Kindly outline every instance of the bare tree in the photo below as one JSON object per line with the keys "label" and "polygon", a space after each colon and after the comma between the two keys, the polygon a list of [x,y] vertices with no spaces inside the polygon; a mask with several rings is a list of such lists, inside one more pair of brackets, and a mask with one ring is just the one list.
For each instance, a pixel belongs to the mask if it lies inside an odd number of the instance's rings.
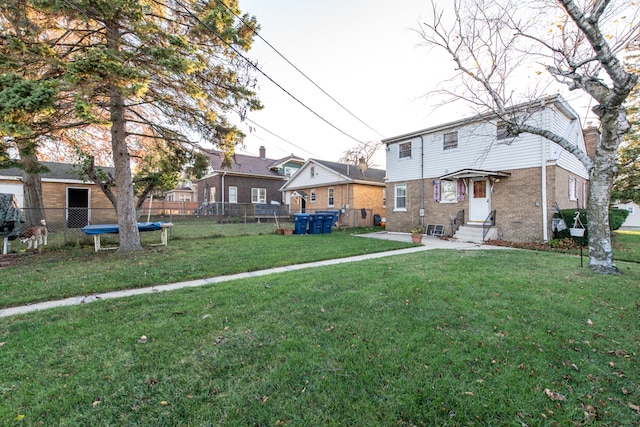
{"label": "bare tree", "polygon": [[358,164],[362,163],[366,164],[367,168],[371,168],[378,165],[373,164],[373,158],[376,153],[383,145],[381,141],[366,141],[368,142],[363,142],[354,147],[350,148],[343,152],[338,162],[358,165]]}
{"label": "bare tree", "polygon": [[[616,153],[625,133],[630,129],[623,104],[638,79],[637,75],[625,71],[617,57],[639,34],[638,8],[631,8],[625,0],[595,0],[578,3],[573,0],[531,0],[525,3],[506,0],[454,0],[451,20],[432,0],[432,18],[420,26],[420,34],[428,46],[442,49],[450,55],[456,66],[458,87],[445,91],[455,98],[462,99],[493,112],[506,123],[507,131],[514,136],[524,133],[536,134],[544,137],[576,156],[588,172],[591,181],[588,202],[589,266],[593,271],[605,274],[615,274],[619,272],[613,260],[608,213],[612,185],[616,170]],[[549,79],[545,80],[545,75],[573,90],[582,90],[597,103],[591,110],[600,118],[601,137],[593,159],[561,135],[527,122],[527,116],[510,113],[509,107],[524,100],[534,100],[549,89]],[[522,70],[529,73],[530,84],[524,87]]]}

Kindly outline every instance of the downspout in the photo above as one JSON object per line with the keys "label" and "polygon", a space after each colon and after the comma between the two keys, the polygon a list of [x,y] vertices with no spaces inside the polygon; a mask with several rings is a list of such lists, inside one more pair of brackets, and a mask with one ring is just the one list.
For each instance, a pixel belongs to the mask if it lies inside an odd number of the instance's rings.
{"label": "downspout", "polygon": [[424,180],[424,139],[422,135],[420,135],[421,143],[421,175],[420,173],[421,179],[421,200],[420,204],[421,208],[420,212],[421,222],[422,227],[424,228],[425,206],[425,200],[424,193],[425,195]]}
{"label": "downspout", "polygon": [[543,137],[541,147],[541,183],[542,189],[541,190],[542,198],[541,202],[542,212],[542,218],[543,240],[545,242],[549,241],[548,232],[548,225],[547,198],[547,185],[546,162],[546,153],[548,149],[548,143],[546,138]]}
{"label": "downspout", "polygon": [[225,181],[226,171],[224,171],[222,176],[221,183],[221,199],[222,213],[224,216],[225,202]]}

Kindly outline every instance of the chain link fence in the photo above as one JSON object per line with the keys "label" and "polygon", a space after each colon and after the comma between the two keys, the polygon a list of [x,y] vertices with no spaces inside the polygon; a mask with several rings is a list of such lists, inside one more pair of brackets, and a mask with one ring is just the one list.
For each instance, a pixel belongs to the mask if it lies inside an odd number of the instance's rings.
{"label": "chain link fence", "polygon": [[[294,228],[294,214],[287,205],[229,204],[215,203],[200,206],[196,209],[171,209],[156,203],[156,207],[147,205],[139,212],[138,222],[169,222],[175,225],[169,230],[169,239],[182,239],[225,236],[271,234],[276,232],[276,228]],[[47,247],[62,247],[66,245],[93,245],[93,238],[82,231],[82,227],[87,225],[110,224],[118,223],[115,209],[79,208],[46,208],[43,213],[29,215],[26,209],[22,209],[24,218],[45,219],[48,232]],[[373,212],[369,210],[354,209],[340,214],[340,226],[350,228],[373,226]],[[17,252],[27,248],[27,243],[23,244],[18,240],[12,240],[10,252]],[[159,236],[146,236],[156,233],[140,233],[143,241],[155,242]],[[117,236],[104,235],[104,239],[117,245]],[[39,224],[25,224],[22,224],[22,230]],[[312,214],[316,211],[307,209],[306,213]]]}

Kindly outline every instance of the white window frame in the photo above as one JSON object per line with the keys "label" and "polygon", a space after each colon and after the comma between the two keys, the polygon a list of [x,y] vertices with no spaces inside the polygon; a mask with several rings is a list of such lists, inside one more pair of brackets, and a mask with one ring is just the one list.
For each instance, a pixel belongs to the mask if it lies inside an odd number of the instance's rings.
{"label": "white window frame", "polygon": [[444,180],[440,180],[440,203],[458,203],[458,185],[457,180],[455,181]]}
{"label": "white window frame", "polygon": [[409,142],[401,143],[399,145],[398,158],[400,159],[407,158],[411,158],[412,154],[412,143],[410,140]]}
{"label": "white window frame", "polygon": [[[458,132],[456,131],[451,131],[453,132],[448,132],[443,134],[443,151],[448,151],[452,150],[457,149],[459,145],[458,136]],[[452,138],[455,136],[455,139]],[[447,139],[450,138],[450,140]]]}
{"label": "white window frame", "polygon": [[235,186],[231,186],[229,187],[228,188],[229,192],[228,190],[229,203],[236,204],[238,203],[238,194],[237,187]]}
{"label": "white window frame", "polygon": [[265,204],[266,202],[266,188],[252,188],[251,191],[251,200],[252,204]]}
{"label": "white window frame", "polygon": [[310,203],[316,203],[317,200],[317,196],[316,189],[312,189],[311,191],[310,189]]}
{"label": "white window frame", "polygon": [[216,202],[216,187],[214,186],[209,188],[209,202],[214,203]]}
{"label": "white window frame", "polygon": [[309,167],[310,173],[310,178],[314,178],[315,174],[315,166],[311,166]]}
{"label": "white window frame", "polygon": [[[407,184],[396,184],[394,187],[394,211],[405,212],[407,211]],[[400,199],[403,201],[402,206],[398,203]],[[399,193],[404,193],[400,195]]]}
{"label": "white window frame", "polygon": [[569,176],[568,187],[568,194],[569,200],[574,201],[578,200],[578,179],[572,176]]}
{"label": "white window frame", "polygon": [[329,187],[328,190],[327,206],[329,207],[333,207],[334,205],[335,200],[334,187]]}

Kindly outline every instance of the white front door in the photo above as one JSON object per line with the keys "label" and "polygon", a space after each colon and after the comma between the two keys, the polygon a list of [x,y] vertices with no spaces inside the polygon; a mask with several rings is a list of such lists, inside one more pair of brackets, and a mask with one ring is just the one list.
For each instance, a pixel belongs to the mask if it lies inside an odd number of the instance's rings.
{"label": "white front door", "polygon": [[486,178],[473,178],[471,184],[470,198],[469,205],[469,221],[474,222],[483,222],[488,216],[491,210],[489,180]]}

